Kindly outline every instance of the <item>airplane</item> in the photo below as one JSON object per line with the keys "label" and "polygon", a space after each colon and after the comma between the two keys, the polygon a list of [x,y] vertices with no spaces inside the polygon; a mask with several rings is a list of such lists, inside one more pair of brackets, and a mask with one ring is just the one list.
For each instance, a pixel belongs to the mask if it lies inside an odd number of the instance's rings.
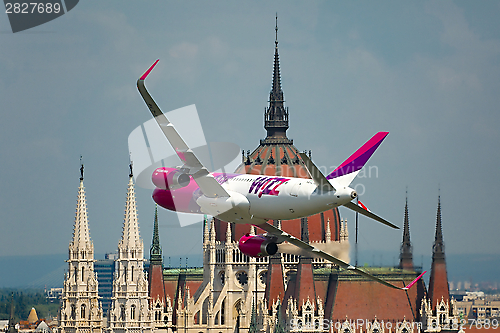
{"label": "airplane", "polygon": [[357,196],[356,191],[349,186],[359,172],[388,134],[388,132],[378,132],[330,174],[324,176],[304,152],[300,155],[312,179],[277,176],[209,172],[183,140],[173,125],[162,112],[145,87],[145,80],[159,61],[159,58],[137,81],[138,90],[156,121],[183,164],[178,167],[159,167],[152,173],[152,182],[156,187],[152,195],[153,200],[162,207],[172,211],[199,214],[207,214],[226,222],[241,224],[251,224],[265,231],[262,235],[245,235],[240,238],[238,246],[242,253],[254,257],[262,257],[277,254],[279,244],[285,241],[292,244],[316,257],[325,259],[343,268],[357,273],[392,288],[407,290],[423,276],[424,272],[408,285],[401,288],[370,274],[310,245],[266,222],[273,220],[281,220],[283,224],[288,220],[310,216],[340,206],[350,209],[395,229],[399,227],[352,202]]}

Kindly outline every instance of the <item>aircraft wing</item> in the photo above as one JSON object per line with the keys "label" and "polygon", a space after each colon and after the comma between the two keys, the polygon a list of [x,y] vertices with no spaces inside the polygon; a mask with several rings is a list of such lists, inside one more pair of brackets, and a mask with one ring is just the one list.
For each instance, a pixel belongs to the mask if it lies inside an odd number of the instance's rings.
{"label": "aircraft wing", "polygon": [[378,282],[392,288],[402,290],[406,290],[413,286],[416,282],[423,274],[423,273],[412,282],[406,287],[401,288],[394,285],[388,282],[378,278],[366,272],[343,261],[302,241],[299,239],[267,223],[262,224],[255,224],[255,226],[260,228],[264,230],[270,234],[277,237],[278,242],[286,241],[294,245],[311,253],[315,256],[320,257],[333,263],[345,269],[356,272],[356,273]]}
{"label": "aircraft wing", "polygon": [[145,86],[144,82],[146,78],[159,61],[158,59],[137,81],[137,86],[140,93],[149,109],[166,137],[184,164],[182,169],[187,169],[189,173],[197,183],[204,195],[208,197],[227,197],[231,196],[226,191],[215,179],[206,168],[202,164],[193,152],[187,145],[177,131],[172,123],[166,117],[150,95]]}

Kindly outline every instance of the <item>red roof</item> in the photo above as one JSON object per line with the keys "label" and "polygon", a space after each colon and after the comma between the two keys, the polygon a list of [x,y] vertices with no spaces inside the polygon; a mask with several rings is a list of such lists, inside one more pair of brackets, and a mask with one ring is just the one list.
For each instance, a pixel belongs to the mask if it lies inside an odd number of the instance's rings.
{"label": "red roof", "polygon": [[151,264],[149,270],[148,279],[149,277],[149,289],[148,287],[150,300],[151,303],[157,300],[158,298],[165,303],[165,296],[163,276],[163,269],[161,265],[157,265]]}

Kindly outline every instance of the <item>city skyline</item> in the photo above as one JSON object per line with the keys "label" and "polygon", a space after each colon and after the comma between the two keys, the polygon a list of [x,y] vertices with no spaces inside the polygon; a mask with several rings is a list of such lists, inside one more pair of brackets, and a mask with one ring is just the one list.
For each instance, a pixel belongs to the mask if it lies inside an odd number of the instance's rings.
{"label": "city skyline", "polygon": [[[494,109],[498,102],[500,37],[494,17],[500,10],[498,3],[485,2],[479,7],[463,2],[427,2],[423,4],[331,4],[320,2],[272,6],[262,3],[238,5],[219,2],[189,10],[186,5],[170,3],[140,7],[111,1],[99,7],[83,2],[64,17],[26,32],[8,35],[8,17],[0,21],[3,43],[0,63],[5,72],[0,79],[3,114],[1,147],[5,170],[1,176],[0,222],[3,232],[0,238],[1,256],[65,253],[72,231],[80,154],[84,158],[90,229],[97,253],[113,252],[120,235],[128,172],[127,134],[150,117],[135,87],[135,81],[156,57],[162,60],[147,85],[164,111],[196,103],[207,141],[235,142],[244,150],[253,150],[265,136],[263,117],[271,82],[275,14],[278,10],[282,85],[290,115],[289,136],[300,150],[311,150],[314,162],[331,170],[380,129],[391,132],[369,163],[378,172],[356,181],[367,189],[360,199],[373,211],[402,227],[406,187],[408,192],[411,237],[417,265],[421,255],[431,255],[439,187],[441,191],[443,227],[447,254],[500,254],[493,193],[500,180],[494,169],[499,157],[497,152],[499,113]],[[201,253],[202,225],[180,229],[175,214],[159,210],[160,229],[164,256],[195,255]],[[402,231],[393,231],[361,217],[360,224],[360,250],[398,252]],[[154,207],[149,190],[137,189],[138,208],[145,245],[150,244]],[[353,245],[354,214],[340,208],[341,217],[348,220]]]}

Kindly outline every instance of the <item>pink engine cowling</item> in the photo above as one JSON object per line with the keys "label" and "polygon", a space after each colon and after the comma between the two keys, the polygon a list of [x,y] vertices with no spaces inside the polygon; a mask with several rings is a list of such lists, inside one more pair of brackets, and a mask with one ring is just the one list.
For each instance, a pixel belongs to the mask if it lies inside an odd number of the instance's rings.
{"label": "pink engine cowling", "polygon": [[191,178],[188,174],[183,173],[177,169],[173,168],[162,167],[155,170],[152,175],[152,181],[155,186],[161,189],[169,190],[173,190],[181,188],[190,184]]}
{"label": "pink engine cowling", "polygon": [[278,248],[276,243],[272,240],[263,235],[257,235],[253,236],[248,233],[240,238],[238,246],[241,251],[245,254],[252,257],[264,257],[268,256],[273,255],[277,252]]}

